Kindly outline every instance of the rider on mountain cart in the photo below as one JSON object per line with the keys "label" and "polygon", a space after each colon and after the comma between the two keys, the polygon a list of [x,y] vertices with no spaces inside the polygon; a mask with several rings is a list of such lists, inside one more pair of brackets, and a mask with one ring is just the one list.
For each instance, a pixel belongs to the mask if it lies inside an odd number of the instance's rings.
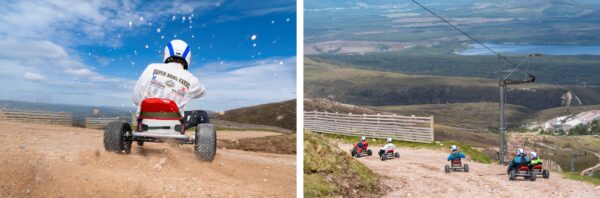
{"label": "rider on mountain cart", "polygon": [[[146,98],[155,98],[170,99],[176,103],[180,110],[184,110],[185,106],[191,99],[200,98],[205,94],[205,88],[193,74],[188,71],[188,67],[191,62],[191,55],[190,48],[186,42],[177,39],[172,41],[164,48],[163,57],[163,63],[155,63],[148,65],[139,78],[134,88],[132,98],[135,105],[138,106],[138,115],[139,113],[140,103]],[[208,115],[205,111],[197,110],[192,111],[184,111],[184,115],[182,120],[185,124],[185,130],[202,123],[208,123]]]}
{"label": "rider on mountain cart", "polygon": [[516,169],[521,166],[528,165],[529,165],[531,161],[529,157],[525,154],[524,149],[520,148],[519,148],[515,157],[509,163],[507,173],[509,173],[514,169]]}
{"label": "rider on mountain cart", "polygon": [[362,136],[360,141],[357,143],[357,147],[361,149],[363,149],[368,146],[368,143],[365,136]]}
{"label": "rider on mountain cart", "polygon": [[531,150],[530,155],[531,161],[529,165],[529,167],[530,169],[534,167],[536,165],[541,165],[543,164],[542,161],[539,157],[536,152],[532,151]]}
{"label": "rider on mountain cart", "polygon": [[455,160],[459,160],[459,159],[467,157],[462,153],[463,152],[458,151],[458,147],[456,145],[452,145],[451,148],[452,152],[450,154],[447,159],[449,161]]}
{"label": "rider on mountain cart", "polygon": [[387,138],[387,144],[381,147],[379,152],[379,156],[383,155],[384,154],[389,150],[393,150],[397,147],[392,143],[392,138]]}

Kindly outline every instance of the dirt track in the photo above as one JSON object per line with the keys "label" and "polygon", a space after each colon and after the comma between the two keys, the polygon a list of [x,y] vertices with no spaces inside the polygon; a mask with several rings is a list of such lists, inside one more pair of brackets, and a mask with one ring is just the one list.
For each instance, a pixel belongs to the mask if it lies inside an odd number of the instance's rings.
{"label": "dirt track", "polygon": [[[194,158],[192,145],[172,146],[167,144],[147,143],[141,148],[134,144],[130,155],[123,155],[105,152],[102,143],[103,131],[52,125],[14,123],[0,120],[0,193],[0,197],[158,197],[295,197],[296,180],[295,175],[295,156],[221,149],[217,150],[217,155],[213,163],[201,163]],[[245,132],[227,132],[229,138],[238,134],[249,135]]]}
{"label": "dirt track", "polygon": [[[384,177],[384,183],[394,190],[386,195],[386,197],[452,197],[452,195],[459,195],[459,197],[484,197],[488,196],[495,197],[600,197],[600,189],[587,183],[564,179],[559,173],[552,172],[549,179],[544,179],[540,177],[534,182],[520,178],[516,181],[509,181],[506,174],[506,166],[475,163],[467,160],[471,172],[466,173],[460,172],[444,173],[444,167],[448,153],[433,150],[400,148],[400,158],[381,162],[375,153],[380,149],[373,144],[374,155],[357,159],[375,172]],[[352,145],[346,144],[339,144],[340,148],[348,152]]]}

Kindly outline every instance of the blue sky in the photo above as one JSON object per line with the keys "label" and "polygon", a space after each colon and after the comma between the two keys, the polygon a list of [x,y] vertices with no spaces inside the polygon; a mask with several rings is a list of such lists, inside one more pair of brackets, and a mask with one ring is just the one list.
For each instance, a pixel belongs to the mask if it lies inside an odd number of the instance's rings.
{"label": "blue sky", "polygon": [[295,1],[228,1],[224,0],[206,1],[74,1],[4,1],[0,3],[0,81],[0,100],[17,100],[55,103],[131,107],[131,89],[139,75],[148,64],[162,61],[161,52],[168,41],[178,38],[188,42],[192,50],[191,71],[206,85],[207,93],[203,99],[190,102],[187,109],[207,109],[217,111],[296,98],[296,12]]}

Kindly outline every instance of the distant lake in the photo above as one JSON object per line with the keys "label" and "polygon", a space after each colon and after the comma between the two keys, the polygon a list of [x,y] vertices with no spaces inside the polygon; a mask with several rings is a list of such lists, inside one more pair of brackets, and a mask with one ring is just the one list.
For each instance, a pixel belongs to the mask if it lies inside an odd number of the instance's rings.
{"label": "distant lake", "polygon": [[[600,46],[588,46],[566,45],[538,45],[516,44],[501,44],[485,43],[485,45],[489,47],[495,51],[505,55],[512,54],[529,54],[534,53],[552,55],[600,55]],[[471,45],[469,49],[454,52],[460,55],[493,55],[493,53],[483,47],[479,45]]]}

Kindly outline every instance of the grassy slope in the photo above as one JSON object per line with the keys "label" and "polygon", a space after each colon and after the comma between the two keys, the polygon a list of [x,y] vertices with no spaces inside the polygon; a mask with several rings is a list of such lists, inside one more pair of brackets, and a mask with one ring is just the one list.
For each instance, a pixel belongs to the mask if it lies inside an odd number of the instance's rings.
{"label": "grassy slope", "polygon": [[[295,147],[296,139],[296,134],[289,134],[285,135],[281,135],[271,136],[256,138],[248,138],[240,139],[236,141],[223,140],[222,142],[220,139],[217,145],[219,148],[234,149],[249,151],[260,152],[274,153],[281,154],[296,154],[296,145]],[[290,143],[293,143],[293,146],[290,146]]]}
{"label": "grassy slope", "polygon": [[287,129],[294,131],[296,130],[296,100],[285,101],[276,103],[272,103],[248,107],[225,111],[223,115],[219,115],[218,118],[229,121],[241,123],[247,123],[265,125],[271,126],[275,126]]}
{"label": "grassy slope", "polygon": [[338,148],[332,145],[328,139],[317,134],[309,132],[304,132],[304,197],[369,197],[382,195],[381,184],[380,186],[379,177],[365,166]]}
{"label": "grassy slope", "polygon": [[[305,58],[305,97],[330,98],[345,103],[369,106],[382,106],[432,104],[494,102],[499,101],[497,81],[481,78],[431,76],[421,75],[409,75],[397,73],[354,68],[347,64],[338,65],[319,59]],[[600,90],[596,88],[585,88],[533,83],[508,87],[507,103],[526,107],[533,110],[540,110],[549,108],[561,106],[561,95],[570,90],[580,97],[584,104],[600,104]]]}
{"label": "grassy slope", "polygon": [[[305,58],[305,93],[307,97],[316,97],[329,98],[339,102],[376,107],[384,111],[408,115],[435,115],[437,123],[446,125],[481,130],[497,131],[498,125],[497,85],[494,80],[477,78],[449,77],[410,75],[353,68],[322,62],[318,59]],[[560,95],[566,91],[565,87],[543,84],[517,85],[508,91],[508,103],[506,107],[507,123],[510,128],[514,128],[523,123],[531,121],[531,114],[539,110],[543,110],[549,107],[560,106]],[[600,95],[592,88],[571,87],[581,99],[585,101],[600,100]],[[559,115],[553,110],[541,112],[533,116],[545,118],[549,115]],[[571,107],[573,113],[579,112],[587,108],[600,108],[600,104],[595,106]],[[320,108],[327,111],[338,110],[331,108]],[[310,107],[311,103],[304,103]]]}
{"label": "grassy slope", "polygon": [[564,173],[565,177],[568,179],[579,181],[587,182],[593,184],[597,186],[600,186],[600,178],[596,177],[583,176],[577,173]]}
{"label": "grassy slope", "polygon": [[[498,61],[496,56],[464,56],[453,54],[455,45],[450,43],[439,46],[410,48],[403,51],[383,53],[371,53],[367,55],[315,55],[310,57],[337,64],[345,65],[357,68],[382,71],[396,72],[415,75],[432,75],[439,76],[472,77],[495,79],[497,78],[496,73],[498,69]],[[531,65],[528,71],[539,76],[537,82],[546,83],[576,85],[582,85],[583,81],[589,85],[600,85],[600,70],[597,66],[600,60],[600,56],[553,56],[547,55],[542,58],[533,60]],[[509,57],[512,61],[519,62],[524,58],[522,57]],[[515,77],[524,76],[524,73],[516,73]],[[513,68],[504,65],[501,70]]]}
{"label": "grassy slope", "polygon": [[[460,150],[466,154],[471,160],[482,163],[489,163],[492,161],[490,157],[483,153],[473,148],[469,145],[455,141],[441,141],[440,144],[436,143],[430,143],[428,144],[424,143],[420,143],[401,141],[394,140],[393,142],[396,146],[401,147],[419,148],[434,149],[448,150],[451,145],[455,145],[459,146]],[[361,137],[355,136],[350,136],[329,134],[325,134],[324,136],[341,141],[352,144],[357,142]],[[375,145],[383,144],[387,141],[383,139],[373,139],[369,138],[369,143]]]}
{"label": "grassy slope", "polygon": [[[468,129],[481,130],[485,130],[497,132],[499,125],[499,117],[498,113],[499,107],[498,103],[481,102],[479,103],[466,103],[444,104],[410,105],[375,107],[379,109],[404,115],[423,115],[421,116],[433,115],[435,119],[436,123]],[[525,107],[514,105],[507,105],[505,108],[505,113],[507,124],[510,127],[518,126],[521,120],[525,118],[529,110]]]}

